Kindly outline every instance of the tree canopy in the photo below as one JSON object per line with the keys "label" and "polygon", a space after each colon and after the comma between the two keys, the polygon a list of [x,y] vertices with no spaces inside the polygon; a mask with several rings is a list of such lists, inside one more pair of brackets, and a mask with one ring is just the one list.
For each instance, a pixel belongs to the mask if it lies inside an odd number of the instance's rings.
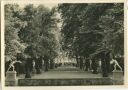
{"label": "tree canopy", "polygon": [[95,54],[104,49],[109,49],[113,52],[114,56],[119,55],[123,55],[124,46],[123,24],[123,4],[112,3],[108,4],[81,4],[77,3],[79,4],[59,4],[58,9],[59,13],[60,12],[63,22],[62,28],[61,30],[63,38],[62,43],[63,47],[63,51],[64,50],[71,52],[70,54],[73,56],[77,54],[79,56],[89,57],[90,55]]}
{"label": "tree canopy", "polygon": [[20,43],[20,38],[18,36],[18,32],[19,32],[21,28],[25,26],[25,23],[22,21],[21,21],[19,17],[18,17],[21,12],[21,11],[18,5],[12,5],[9,4],[5,5],[5,54],[8,58],[9,57],[13,59],[16,59],[17,52],[18,53],[24,52],[22,51],[25,49],[25,45]]}
{"label": "tree canopy", "polygon": [[44,5],[38,5],[40,6],[36,7],[32,4],[27,5],[23,8],[20,7],[16,4],[9,4],[5,5],[5,30],[5,35],[6,55],[16,57],[17,52],[18,53],[23,53],[32,57],[38,57],[46,55],[49,57],[51,57],[53,60],[57,55],[57,41],[55,37],[54,32],[58,30],[56,21],[57,23],[56,13],[55,9],[50,10],[50,9],[43,6]]}

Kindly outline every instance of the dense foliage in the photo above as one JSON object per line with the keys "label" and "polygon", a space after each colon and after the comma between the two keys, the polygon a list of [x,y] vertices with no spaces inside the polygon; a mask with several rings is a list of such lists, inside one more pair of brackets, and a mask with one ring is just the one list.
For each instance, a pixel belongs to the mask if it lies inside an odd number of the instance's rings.
{"label": "dense foliage", "polygon": [[[60,12],[62,20],[62,27],[61,31],[62,35],[62,42],[61,40],[63,50],[65,50],[69,56],[74,58],[75,57],[77,62],[77,66],[81,68],[79,69],[84,69],[86,66],[86,71],[88,66],[89,68],[90,66],[88,65],[92,65],[93,73],[95,74],[97,73],[98,65],[99,60],[101,60],[102,73],[103,77],[108,77],[108,73],[111,71],[110,60],[112,60],[112,58],[120,58],[121,64],[123,67],[123,58],[122,58],[124,54],[124,27],[123,22],[124,17],[123,4],[116,3],[102,4],[78,4],[80,3],[74,4],[70,4],[67,3],[63,4],[59,4],[58,9],[59,13]],[[90,58],[91,62],[89,60]]]}
{"label": "dense foliage", "polygon": [[62,29],[63,40],[62,41],[63,49],[69,52],[71,52],[70,54],[74,57],[77,53],[79,57],[80,56],[88,57],[92,54],[97,53],[102,49],[109,48],[115,56],[118,55],[122,55],[123,57],[124,49],[124,44],[123,21],[123,4],[115,4],[111,3],[109,4],[61,4],[58,6],[58,10],[61,14],[63,22]]}
{"label": "dense foliage", "polygon": [[[20,39],[18,35],[18,31],[19,32],[21,28],[25,26],[25,23],[23,21],[22,22],[18,16],[20,12],[21,14],[21,10],[20,10],[18,5],[12,5],[8,4],[6,5],[5,6],[5,54],[7,58],[11,58],[14,60],[16,59],[17,52],[18,53],[22,53],[25,47],[26,46],[22,43],[20,43]],[[9,59],[5,59],[7,60]]]}
{"label": "dense foliage", "polygon": [[[37,62],[36,63],[36,67],[40,67],[40,68],[37,69],[41,69],[41,66],[43,63],[42,61],[46,62],[44,61],[48,62],[43,64],[48,67],[48,64],[51,62],[53,64],[55,58],[57,57],[58,53],[57,54],[58,46],[58,41],[56,40],[55,33],[58,29],[57,24],[58,20],[56,17],[56,12],[55,8],[51,9],[47,8],[42,5],[38,5],[37,7],[31,4],[27,5],[23,8],[22,8],[16,4],[9,4],[5,5],[5,47],[6,45],[5,49],[6,53],[5,52],[6,60],[20,60],[21,58],[22,62],[24,60],[28,60],[26,61],[25,61],[28,66],[33,66],[28,64],[32,64],[33,61]],[[45,58],[46,60],[44,60]],[[31,59],[31,63],[30,61]]]}
{"label": "dense foliage", "polygon": [[[49,67],[51,69],[56,66],[54,60],[58,57],[67,57],[71,59],[75,58],[77,64],[82,70],[86,65],[86,68],[89,67],[89,63],[91,62],[94,73],[98,73],[94,71],[96,71],[98,66],[97,65],[98,60],[102,60],[102,69],[104,76],[109,76],[105,73],[109,73],[110,60],[117,57],[123,57],[124,53],[124,26],[123,28],[124,15],[123,4],[119,3],[101,3],[103,4],[80,3],[74,4],[64,3],[57,6],[51,9],[47,8],[42,5],[34,6],[33,4],[29,4],[22,8],[16,4],[6,4],[5,7],[5,52],[6,62],[8,59],[15,60],[21,60],[24,65],[23,66],[26,70],[26,77],[31,77],[29,75],[33,68],[32,64],[35,62],[35,68],[38,74],[41,73],[42,68],[44,65],[44,71],[48,71]],[[61,20],[57,19],[59,14],[61,16]],[[59,29],[59,24],[61,26]],[[62,58],[57,58],[60,59]]]}

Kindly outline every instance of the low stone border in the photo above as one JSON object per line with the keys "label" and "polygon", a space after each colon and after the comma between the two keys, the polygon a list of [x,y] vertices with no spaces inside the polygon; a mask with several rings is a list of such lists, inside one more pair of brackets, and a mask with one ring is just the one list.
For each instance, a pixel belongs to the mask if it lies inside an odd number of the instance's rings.
{"label": "low stone border", "polygon": [[19,79],[18,82],[18,86],[75,86],[90,85],[113,85],[113,83],[112,79],[108,78],[74,78],[70,79],[67,78],[63,79]]}

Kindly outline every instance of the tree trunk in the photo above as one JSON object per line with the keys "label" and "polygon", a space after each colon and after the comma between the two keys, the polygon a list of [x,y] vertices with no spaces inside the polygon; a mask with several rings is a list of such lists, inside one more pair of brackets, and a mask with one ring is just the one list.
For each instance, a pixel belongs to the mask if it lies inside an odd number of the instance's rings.
{"label": "tree trunk", "polygon": [[26,73],[25,78],[31,78],[32,65],[32,59],[30,58],[28,58],[25,64]]}
{"label": "tree trunk", "polygon": [[42,64],[41,60],[39,59],[41,58],[39,58],[35,60],[35,66],[36,72],[37,74],[41,74]]}
{"label": "tree trunk", "polygon": [[80,69],[83,69],[83,60],[84,59],[80,58]]}
{"label": "tree trunk", "polygon": [[90,64],[89,59],[86,59],[85,63],[85,67],[86,67],[85,71],[88,71],[90,67]]}
{"label": "tree trunk", "polygon": [[109,76],[110,68],[110,58],[111,60],[110,56],[110,52],[106,51],[107,52],[103,52],[102,65],[102,76],[104,77],[108,77]]}
{"label": "tree trunk", "polygon": [[44,62],[45,70],[43,71],[48,71],[48,60],[45,60]]}
{"label": "tree trunk", "polygon": [[97,67],[98,67],[97,64],[96,60],[92,60],[92,64],[93,74],[98,74]]}
{"label": "tree trunk", "polygon": [[76,67],[77,67],[81,66],[79,65],[79,61],[78,57],[76,57],[76,61],[77,63]]}
{"label": "tree trunk", "polygon": [[102,76],[104,77],[108,77],[108,73],[106,60],[102,60]]}
{"label": "tree trunk", "polygon": [[50,61],[50,69],[53,69],[54,67],[54,63],[52,58]]}
{"label": "tree trunk", "polygon": [[31,78],[30,70],[27,70],[26,75],[25,73],[25,78]]}

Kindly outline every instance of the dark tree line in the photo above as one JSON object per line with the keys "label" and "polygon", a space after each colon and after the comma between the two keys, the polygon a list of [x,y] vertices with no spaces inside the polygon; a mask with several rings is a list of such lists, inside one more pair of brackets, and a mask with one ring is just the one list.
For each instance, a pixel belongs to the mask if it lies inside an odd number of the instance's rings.
{"label": "dark tree line", "polygon": [[[77,66],[81,68],[81,69],[85,66],[83,62],[86,62],[87,64],[88,60],[86,59],[91,59],[92,61],[94,74],[96,72],[97,62],[100,58],[102,62],[102,66],[103,76],[108,76],[110,64],[109,63],[112,58],[121,57],[119,56],[123,57],[124,53],[124,31],[123,22],[124,17],[123,4],[116,3],[102,4],[68,4],[64,3],[66,4],[59,4],[58,7],[58,11],[60,12],[62,20],[62,27],[61,31],[62,35],[63,38],[61,42],[63,50],[64,50],[67,52],[69,52],[69,56],[74,57],[76,57],[77,62]],[[123,58],[121,61],[123,62]]]}
{"label": "dark tree line", "polygon": [[[48,71],[48,69],[50,69],[54,68],[54,60],[58,54],[57,50],[58,44],[57,45],[58,41],[56,39],[54,32],[56,32],[58,29],[57,24],[58,20],[56,17],[56,12],[55,8],[51,9],[47,8],[42,5],[38,5],[37,7],[31,4],[29,5],[27,5],[23,8],[16,4],[6,4],[5,7],[5,50],[5,54],[6,60],[5,58],[6,67],[6,71],[9,65],[8,63],[8,59],[11,64],[10,60],[11,61],[19,60],[23,62],[22,63],[20,69],[23,71],[19,73],[26,73],[26,78],[31,76],[30,75],[30,74],[32,71],[34,63],[35,63],[36,74],[37,73],[41,73],[43,67],[44,67],[44,71]],[[19,72],[18,67],[16,67],[16,71]],[[24,68],[23,70],[21,69]]]}
{"label": "dark tree line", "polygon": [[[116,58],[120,62],[123,68],[123,64],[124,46],[124,31],[123,22],[124,17],[123,4],[116,3],[112,3],[106,4],[105,3],[99,4],[72,4],[63,4],[59,4],[58,7],[50,9],[47,8],[42,5],[35,6],[31,4],[27,5],[23,8],[19,7],[19,5],[15,4],[6,4],[5,7],[5,53],[6,71],[9,64],[8,59],[13,61],[18,60],[22,61],[21,67],[23,67],[19,73],[26,73],[26,77],[31,77],[30,74],[35,69],[37,74],[41,73],[43,67],[45,72],[52,68],[57,67],[54,60],[58,55],[58,51],[62,45],[62,51],[67,52],[67,55],[71,58],[76,58],[77,64],[76,66],[83,70],[85,66],[87,71],[92,65],[93,73],[97,73],[97,63],[100,59],[102,62],[102,72],[104,77],[106,77],[110,71],[110,63],[109,63],[112,58]],[[61,36],[60,41],[56,40],[55,32],[58,32],[58,28],[57,24],[59,23],[59,19],[57,19],[57,12],[61,15],[62,26],[61,27]],[[15,71],[19,71],[17,67]],[[35,63],[35,68],[32,67]],[[92,63],[90,65],[90,59]]]}

